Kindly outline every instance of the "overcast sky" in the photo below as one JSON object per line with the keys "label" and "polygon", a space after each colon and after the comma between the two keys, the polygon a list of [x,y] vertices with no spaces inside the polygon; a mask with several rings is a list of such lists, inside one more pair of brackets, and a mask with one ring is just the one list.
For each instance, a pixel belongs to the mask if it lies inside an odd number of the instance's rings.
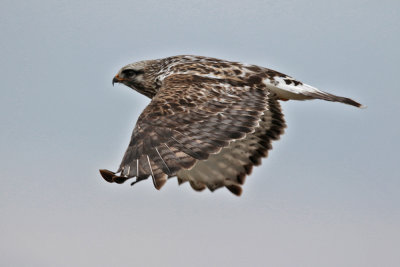
{"label": "overcast sky", "polygon": [[[248,1],[20,1],[2,0],[0,12],[0,84],[0,149],[0,266],[400,266],[400,182],[399,178],[400,46],[400,2],[396,0],[366,1],[346,0],[330,1],[308,0]],[[137,118],[150,99],[120,85],[112,87],[111,82],[119,68],[134,61],[172,56],[178,54],[196,54],[255,64],[280,71],[323,90],[355,99],[369,107],[363,110],[341,104],[321,101],[285,102],[283,108],[288,127],[269,155],[246,181],[240,199],[226,190],[194,192],[187,183],[179,187],[174,177],[159,191],[155,190],[150,179],[135,186],[109,184],[97,173],[100,168],[116,170],[121,160]]]}

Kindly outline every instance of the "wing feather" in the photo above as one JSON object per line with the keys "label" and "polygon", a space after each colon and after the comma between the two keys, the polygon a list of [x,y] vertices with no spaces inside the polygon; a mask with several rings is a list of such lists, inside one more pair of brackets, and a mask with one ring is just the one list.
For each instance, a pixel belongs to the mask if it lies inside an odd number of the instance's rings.
{"label": "wing feather", "polygon": [[286,126],[277,98],[274,94],[271,94],[268,100],[268,109],[266,109],[260,119],[259,124],[255,131],[246,135],[246,138],[234,141],[227,147],[223,148],[220,153],[211,155],[207,160],[198,161],[192,169],[188,170],[181,170],[176,174],[181,183],[188,179],[191,182],[195,180],[204,184],[212,191],[216,189],[224,186],[234,194],[240,195],[242,191],[240,186],[245,182],[245,177],[251,173],[253,166],[261,165],[261,158],[268,156],[268,150],[272,149],[271,142],[278,139]]}
{"label": "wing feather", "polygon": [[[253,133],[259,125],[259,121],[268,106],[269,91],[261,84],[254,84],[250,86],[244,82],[235,81],[190,75],[176,74],[165,78],[159,91],[139,117],[130,142],[117,173],[101,169],[101,173],[107,181],[121,183],[131,178],[137,177],[135,183],[152,176],[154,185],[158,190],[164,185],[168,177],[176,176],[180,171],[187,173],[178,179],[179,183],[188,180],[195,190],[202,190],[207,187],[212,191],[224,185],[232,192],[242,192],[237,188],[240,184],[235,180],[225,181],[230,177],[245,169],[244,167],[232,167],[223,169],[223,165],[204,164],[209,158],[216,154],[236,140],[243,139],[249,134]],[[197,168],[191,172],[190,170],[199,163],[204,166],[204,170]]]}

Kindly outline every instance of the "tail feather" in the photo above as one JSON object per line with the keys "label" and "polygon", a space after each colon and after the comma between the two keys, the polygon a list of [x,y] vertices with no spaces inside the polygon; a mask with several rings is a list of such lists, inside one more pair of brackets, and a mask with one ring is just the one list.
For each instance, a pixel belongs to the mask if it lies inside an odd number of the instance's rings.
{"label": "tail feather", "polygon": [[320,91],[318,92],[310,93],[310,96],[312,96],[315,98],[325,100],[327,101],[338,102],[354,106],[360,108],[365,108],[367,107],[363,105],[352,99],[344,97],[338,96],[328,93]]}
{"label": "tail feather", "polygon": [[275,76],[272,81],[269,79],[264,80],[264,82],[269,89],[275,93],[276,93],[279,98],[283,100],[287,100],[291,99],[296,100],[301,100],[320,99],[328,101],[338,102],[354,106],[360,108],[364,108],[367,107],[349,98],[338,96],[325,92],[321,91],[314,87],[303,83],[294,79],[294,78],[287,76],[283,77],[279,77]]}

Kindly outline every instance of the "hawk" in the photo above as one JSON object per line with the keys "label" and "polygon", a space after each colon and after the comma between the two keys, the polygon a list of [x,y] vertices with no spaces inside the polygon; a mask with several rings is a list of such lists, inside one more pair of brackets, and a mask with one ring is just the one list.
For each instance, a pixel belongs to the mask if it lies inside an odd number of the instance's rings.
{"label": "hawk", "polygon": [[108,182],[122,183],[131,178],[136,178],[132,185],[151,176],[155,188],[159,189],[166,183],[167,179],[176,176],[179,184],[188,181],[194,190],[201,191],[207,188],[212,191],[224,186],[235,195],[240,195],[246,176],[250,174],[253,167],[261,164],[261,159],[266,156],[272,147],[271,142],[278,139],[283,133],[286,125],[278,100],[298,100],[319,99],[343,103],[359,107],[364,107],[354,100],[321,91],[282,73],[263,67],[207,57],[187,55],[181,55],[161,59],[141,61],[124,66],[113,79],[111,83],[121,83],[150,98],[151,102],[140,115],[133,131],[131,139],[118,170],[114,172],[104,169],[99,170],[102,176]]}

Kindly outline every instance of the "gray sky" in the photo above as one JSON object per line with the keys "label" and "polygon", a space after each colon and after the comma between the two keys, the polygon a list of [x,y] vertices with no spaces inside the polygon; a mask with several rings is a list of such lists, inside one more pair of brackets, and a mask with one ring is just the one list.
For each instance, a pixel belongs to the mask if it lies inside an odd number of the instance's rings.
{"label": "gray sky", "polygon": [[[0,111],[0,177],[0,266],[184,266],[400,266],[400,183],[398,171],[400,126],[399,121],[400,1],[324,1],[314,0],[246,1],[66,1],[2,1],[0,12],[0,72],[1,84]],[[111,80],[121,66],[135,61],[169,56],[178,54],[196,54],[256,64],[275,69],[326,91],[353,98],[369,107],[364,110],[335,103],[316,101],[282,103],[288,127],[269,155],[247,180],[241,197],[237,198],[225,190],[197,193],[186,184],[179,187],[173,178],[158,192],[149,179],[135,186],[107,184],[99,175],[98,168],[117,169],[137,118],[149,100],[124,86],[112,87]]]}

